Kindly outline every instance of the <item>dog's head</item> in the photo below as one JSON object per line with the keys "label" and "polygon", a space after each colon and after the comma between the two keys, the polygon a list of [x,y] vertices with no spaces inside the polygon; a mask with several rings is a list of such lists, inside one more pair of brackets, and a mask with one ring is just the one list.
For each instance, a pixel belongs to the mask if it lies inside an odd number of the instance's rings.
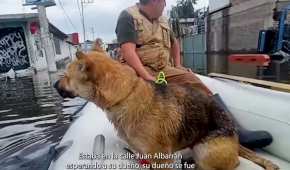
{"label": "dog's head", "polygon": [[88,52],[90,53],[76,52],[77,60],[73,61],[68,67],[65,73],[64,77],[57,81],[54,86],[62,97],[66,98],[81,97],[94,102],[101,107],[109,107],[114,104],[120,100],[130,92],[132,85],[137,78],[136,73],[131,69],[120,64],[104,54],[99,52]]}

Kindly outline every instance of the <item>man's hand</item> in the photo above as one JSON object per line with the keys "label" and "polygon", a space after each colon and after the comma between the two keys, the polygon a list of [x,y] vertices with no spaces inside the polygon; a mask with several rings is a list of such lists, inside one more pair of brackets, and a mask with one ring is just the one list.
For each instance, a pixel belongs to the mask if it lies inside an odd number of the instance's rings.
{"label": "man's hand", "polygon": [[136,44],[129,42],[121,45],[121,50],[122,54],[128,65],[132,67],[136,72],[139,76],[146,80],[151,81],[155,81],[155,78],[149,73],[147,71],[144,67],[138,56],[136,52]]}

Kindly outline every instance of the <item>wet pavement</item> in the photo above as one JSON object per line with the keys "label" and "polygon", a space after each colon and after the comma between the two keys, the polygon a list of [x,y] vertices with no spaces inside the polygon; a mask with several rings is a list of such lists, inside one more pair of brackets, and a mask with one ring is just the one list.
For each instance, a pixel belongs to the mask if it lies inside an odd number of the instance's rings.
{"label": "wet pavement", "polygon": [[62,73],[49,74],[46,72],[40,72],[35,75],[26,77],[18,78],[11,80],[1,79],[0,82],[0,169],[3,170],[46,169],[49,164],[48,152],[51,147],[55,145],[60,141],[71,122],[70,119],[70,115],[77,111],[84,103],[82,99],[65,100],[61,98],[53,87],[53,84]]}

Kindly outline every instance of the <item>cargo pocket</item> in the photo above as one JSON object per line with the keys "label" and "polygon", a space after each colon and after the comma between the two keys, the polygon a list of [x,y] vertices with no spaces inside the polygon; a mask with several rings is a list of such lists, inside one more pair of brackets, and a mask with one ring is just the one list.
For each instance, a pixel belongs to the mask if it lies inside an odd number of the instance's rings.
{"label": "cargo pocket", "polygon": [[158,71],[163,64],[162,63],[164,62],[162,58],[163,52],[161,48],[153,45],[149,46],[143,46],[143,48],[138,50],[137,51],[138,56],[139,56],[142,63],[142,64],[151,68],[156,71]]}
{"label": "cargo pocket", "polygon": [[171,48],[170,37],[170,28],[169,27],[162,24],[161,26],[162,32],[162,37],[164,46],[168,48]]}
{"label": "cargo pocket", "polygon": [[144,33],[145,35],[145,30],[144,26],[143,21],[142,19],[134,19],[134,23],[135,29],[138,35],[137,44],[142,45],[143,45],[145,41],[145,37]]}

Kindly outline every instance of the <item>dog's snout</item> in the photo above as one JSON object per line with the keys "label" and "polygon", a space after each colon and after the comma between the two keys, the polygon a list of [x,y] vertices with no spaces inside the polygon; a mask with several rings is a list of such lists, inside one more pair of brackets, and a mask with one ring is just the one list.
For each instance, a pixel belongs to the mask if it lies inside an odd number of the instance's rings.
{"label": "dog's snout", "polygon": [[60,95],[61,96],[64,98],[73,98],[76,96],[71,92],[61,88],[59,85],[60,84],[60,80],[59,80],[55,82],[53,86],[57,91]]}
{"label": "dog's snout", "polygon": [[55,89],[58,89],[58,86],[60,81],[59,80],[55,82],[53,86]]}

